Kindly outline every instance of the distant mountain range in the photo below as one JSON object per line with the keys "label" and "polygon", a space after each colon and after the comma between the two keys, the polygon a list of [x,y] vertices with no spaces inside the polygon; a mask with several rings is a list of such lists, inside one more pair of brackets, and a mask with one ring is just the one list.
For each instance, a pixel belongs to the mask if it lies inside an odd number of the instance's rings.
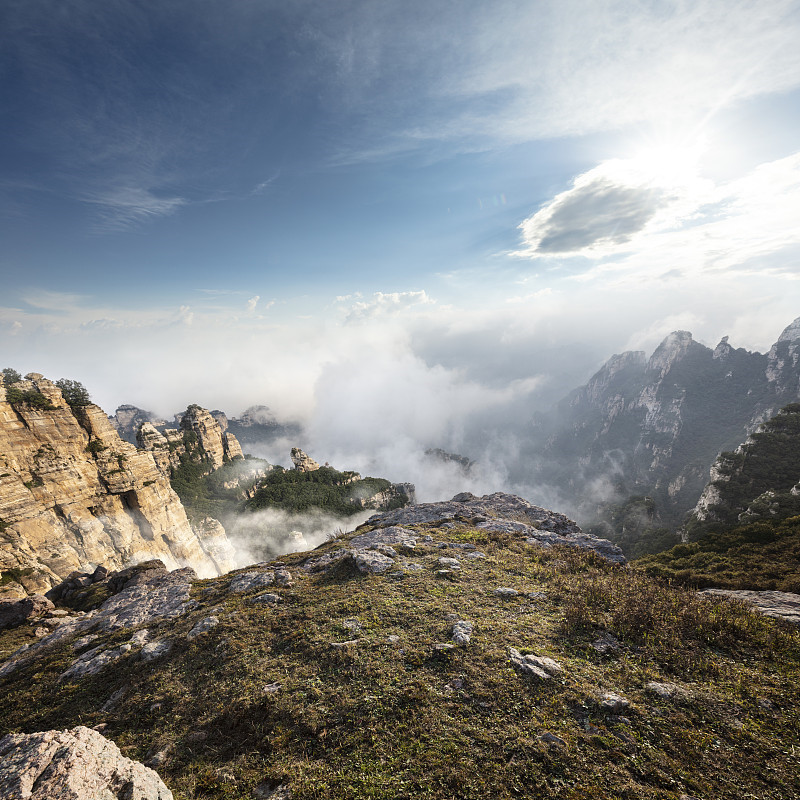
{"label": "distant mountain range", "polygon": [[536,480],[573,501],[572,511],[585,523],[594,521],[606,535],[628,544],[655,530],[677,528],[697,502],[709,478],[709,470],[720,451],[733,450],[764,421],[773,416],[781,407],[800,399],[800,317],[787,327],[766,355],[731,346],[726,335],[713,350],[695,341],[688,331],[671,332],[648,359],[640,350],[612,356],[586,384],[570,394],[550,413],[537,415],[527,449]]}

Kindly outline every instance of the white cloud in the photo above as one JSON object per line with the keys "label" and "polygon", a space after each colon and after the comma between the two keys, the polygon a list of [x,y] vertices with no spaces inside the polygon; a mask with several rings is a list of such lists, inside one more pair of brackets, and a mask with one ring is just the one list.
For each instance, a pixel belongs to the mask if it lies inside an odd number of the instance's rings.
{"label": "white cloud", "polygon": [[252,313],[255,312],[256,307],[261,296],[255,295],[248,300],[246,306],[248,313]]}
{"label": "white cloud", "polygon": [[614,285],[622,281],[648,281],[654,278],[683,278],[700,273],[737,272],[793,278],[800,277],[800,262],[792,250],[800,247],[800,167],[800,152],[778,161],[761,165],[743,177],[715,187],[709,180],[689,179],[663,188],[651,179],[632,182],[624,161],[607,162],[576,178],[571,188],[561,193],[520,225],[526,247],[513,255],[540,259],[579,255],[588,259],[581,269],[583,279],[602,278]]}
{"label": "white cloud", "polygon": [[[374,293],[371,299],[366,301],[359,300],[352,304],[348,311],[346,318],[347,322],[390,316],[412,307],[431,305],[437,303],[424,290],[387,293],[379,292]],[[346,301],[349,297],[337,298]]]}

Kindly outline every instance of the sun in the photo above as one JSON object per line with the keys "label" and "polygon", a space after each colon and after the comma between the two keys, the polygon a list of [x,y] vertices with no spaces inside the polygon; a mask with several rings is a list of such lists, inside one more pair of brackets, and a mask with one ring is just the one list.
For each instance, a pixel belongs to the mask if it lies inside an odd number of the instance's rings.
{"label": "sun", "polygon": [[682,140],[666,140],[648,143],[635,151],[627,161],[627,168],[639,178],[640,182],[658,187],[669,188],[685,187],[698,181],[703,155],[707,149],[707,142],[701,137],[689,142]]}

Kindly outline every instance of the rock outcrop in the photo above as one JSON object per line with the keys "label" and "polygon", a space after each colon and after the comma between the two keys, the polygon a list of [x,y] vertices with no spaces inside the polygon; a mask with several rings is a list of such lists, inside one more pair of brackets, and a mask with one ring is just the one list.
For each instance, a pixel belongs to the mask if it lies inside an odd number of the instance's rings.
{"label": "rock outcrop", "polygon": [[291,459],[294,464],[294,468],[301,472],[311,472],[320,469],[320,464],[310,457],[304,451],[294,446],[291,451]]}
{"label": "rock outcrop", "polygon": [[181,419],[180,426],[182,430],[196,435],[199,446],[209,460],[212,470],[221,467],[226,461],[244,457],[241,448],[235,436],[222,430],[219,424],[209,411],[196,405],[190,405]]}
{"label": "rock outcrop", "polygon": [[46,398],[46,407],[25,402],[8,402],[5,389],[0,386],[0,570],[5,574],[5,595],[45,591],[75,570],[90,571],[101,563],[115,570],[133,562],[160,557],[171,569],[190,564],[206,577],[219,574],[222,568],[206,550],[200,537],[191,529],[182,504],[150,453],[143,452],[121,439],[103,411],[96,405],[69,407],[55,385],[34,372],[14,387]]}
{"label": "rock outcrop", "polygon": [[800,403],[794,403],[787,406],[765,423],[734,451],[722,453],[711,467],[709,481],[700,497],[687,525],[687,531],[696,528],[698,523],[719,522],[730,524],[752,522],[759,518],[783,518],[797,514],[800,509],[800,500],[795,490],[800,480]]}
{"label": "rock outcrop", "polygon": [[132,444],[137,444],[137,433],[142,425],[146,423],[162,427],[166,425],[166,421],[159,418],[153,413],[129,404],[125,404],[118,407],[114,415],[109,417],[109,421],[119,434],[122,439]]}
{"label": "rock outcrop", "polygon": [[[340,539],[343,547],[335,551],[312,557],[304,564],[308,571],[326,570],[342,559],[352,563],[358,572],[380,574],[404,567],[400,554],[414,554],[421,536],[408,526],[435,525],[439,531],[461,524],[479,531],[504,533],[535,547],[549,548],[556,545],[564,545],[593,551],[612,564],[623,565],[627,562],[620,548],[608,541],[584,533],[574,522],[563,515],[532,504],[517,496],[500,492],[480,497],[467,492],[456,495],[451,501],[420,504],[371,516],[354,534]],[[465,553],[457,558],[439,557],[437,563],[443,574],[461,570],[461,558],[473,561],[485,558],[472,544],[446,542],[437,544],[438,549],[451,548]]]}
{"label": "rock outcrop", "polygon": [[81,726],[68,730],[23,734],[11,733],[0,739],[0,798],[10,800],[172,800],[173,795],[153,770],[124,756],[116,745],[97,731]]}

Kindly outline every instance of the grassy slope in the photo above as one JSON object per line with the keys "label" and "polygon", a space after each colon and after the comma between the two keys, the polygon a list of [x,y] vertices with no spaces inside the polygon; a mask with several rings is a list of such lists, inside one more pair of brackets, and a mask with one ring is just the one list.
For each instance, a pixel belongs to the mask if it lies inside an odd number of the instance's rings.
{"label": "grassy slope", "polygon": [[651,574],[686,585],[701,588],[712,587],[736,589],[776,590],[800,593],[800,515],[782,520],[766,520],[729,528],[722,528],[706,535],[697,541],[678,545],[665,552],[641,558],[636,564]]}
{"label": "grassy slope", "polygon": [[[132,758],[143,760],[165,748],[169,754],[157,769],[177,798],[247,798],[263,780],[290,782],[293,798],[612,798],[745,797],[778,800],[800,797],[800,751],[794,750],[800,723],[795,691],[800,677],[800,632],[726,601],[702,600],[693,593],[664,585],[635,570],[615,569],[578,550],[539,550],[503,535],[465,529],[428,531],[438,540],[475,542],[490,558],[469,563],[450,579],[435,576],[436,558],[458,553],[420,546],[416,558],[426,569],[402,577],[305,574],[297,566],[302,554],[285,557],[295,581],[278,608],[258,607],[227,591],[228,577],[200,582],[192,590],[201,607],[165,626],[161,635],[182,636],[214,607],[222,622],[208,634],[189,643],[180,637],[169,657],[144,665],[132,655],[100,675],[57,687],[53,680],[74,657],[67,647],[0,683],[0,733],[107,723],[106,733]],[[508,664],[508,646],[558,659],[564,676],[538,685],[517,675]],[[449,639],[448,613],[476,624],[468,647],[437,653],[431,646]],[[606,690],[621,693],[633,703],[625,722],[600,712],[597,700]],[[687,690],[689,699],[666,701],[649,696],[642,687],[649,680],[673,681]],[[604,631],[618,636],[624,646],[619,656],[599,656],[589,645]],[[500,599],[492,593],[499,585],[546,593],[546,599]],[[25,631],[0,633],[0,654],[19,644]],[[123,685],[128,691],[114,712],[102,713],[100,707]],[[545,731],[561,737],[567,746],[547,745],[538,738]],[[342,623],[357,618],[364,629],[355,635]],[[263,687],[280,682],[281,691],[268,695]],[[331,643],[360,639],[338,649]]]}

